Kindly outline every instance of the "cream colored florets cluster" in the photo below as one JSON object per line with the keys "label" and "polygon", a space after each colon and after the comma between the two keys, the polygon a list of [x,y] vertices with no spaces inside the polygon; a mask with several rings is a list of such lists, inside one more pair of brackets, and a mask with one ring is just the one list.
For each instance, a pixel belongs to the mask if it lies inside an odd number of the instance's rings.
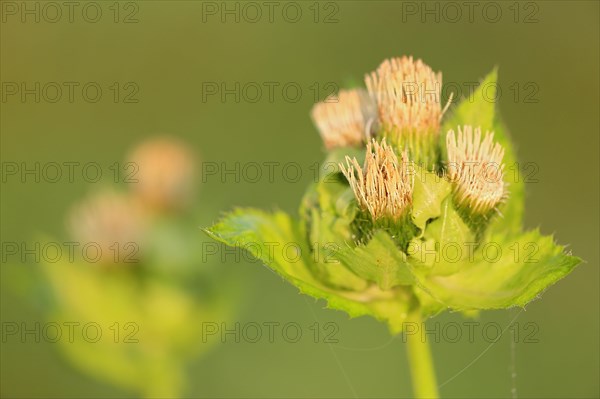
{"label": "cream colored florets cluster", "polygon": [[410,171],[408,156],[406,151],[402,153],[400,159],[384,139],[380,144],[374,140],[367,144],[366,158],[363,168],[358,164],[357,160],[346,157],[346,165],[341,164],[340,168],[348,180],[361,207],[367,210],[374,220],[389,218],[396,221],[406,214],[412,202],[412,195],[414,175]]}
{"label": "cream colored florets cluster", "polygon": [[470,126],[458,127],[458,135],[452,130],[448,132],[446,141],[448,157],[447,170],[447,175],[450,181],[454,184],[457,201],[460,205],[470,208],[471,213],[484,214],[495,208],[505,196],[505,190],[503,178],[504,164],[503,165],[504,150],[500,144],[493,142],[494,133],[487,132],[483,138],[481,129]]}
{"label": "cream colored florets cluster", "polygon": [[440,151],[439,137],[441,120],[449,104],[441,108],[441,97],[442,75],[421,61],[407,56],[386,60],[373,72],[365,76],[367,89],[343,90],[336,96],[331,97],[313,107],[312,116],[328,149],[348,147],[362,147],[366,141],[366,158],[363,166],[359,165],[357,159],[346,157],[346,163],[339,166],[349,183],[361,208],[369,213],[373,221],[384,218],[397,221],[409,212],[412,201],[414,176],[409,171],[409,165],[418,165],[427,170],[439,172],[445,167],[447,179],[453,184],[455,201],[470,214],[484,215],[496,208],[506,195],[503,173],[504,169],[503,160],[504,151],[501,145],[493,141],[493,133],[487,133],[482,137],[481,128],[474,129],[470,126],[458,127],[458,136],[451,129],[446,136],[447,161],[440,163],[439,155]]}

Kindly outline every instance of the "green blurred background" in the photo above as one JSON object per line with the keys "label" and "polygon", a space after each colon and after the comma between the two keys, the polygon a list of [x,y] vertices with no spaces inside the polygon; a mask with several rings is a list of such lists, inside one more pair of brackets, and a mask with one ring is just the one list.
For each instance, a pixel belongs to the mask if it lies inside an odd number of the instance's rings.
{"label": "green blurred background", "polygon": [[[104,96],[96,104],[85,101],[77,88],[72,104],[65,96],[58,103],[21,101],[18,95],[1,100],[1,156],[3,162],[97,162],[106,167],[121,160],[134,144],[147,137],[165,132],[186,141],[205,163],[223,163],[229,168],[251,162],[296,162],[303,167],[299,182],[284,181],[280,167],[276,168],[273,183],[265,175],[257,182],[231,175],[210,175],[201,183],[198,199],[203,210],[196,225],[210,225],[222,211],[240,205],[296,211],[301,195],[312,179],[311,165],[323,159],[322,145],[308,115],[316,95],[321,99],[330,92],[329,82],[341,87],[355,83],[387,57],[409,54],[422,58],[454,85],[477,81],[496,65],[500,67],[500,108],[517,144],[520,161],[538,164],[537,181],[527,185],[526,227],[539,227],[587,261],[522,312],[515,310],[483,313],[479,323],[496,322],[506,327],[516,316],[522,335],[527,322],[537,323],[536,343],[519,342],[511,348],[510,331],[492,346],[478,334],[473,341],[433,343],[438,379],[443,397],[510,397],[514,384],[520,397],[586,398],[599,396],[598,204],[599,200],[599,2],[591,1],[498,2],[484,14],[482,1],[469,21],[467,8],[457,1],[463,15],[454,23],[455,11],[439,3],[379,1],[296,2],[287,16],[293,19],[295,7],[303,12],[298,23],[287,22],[281,12],[287,3],[277,2],[272,23],[263,4],[261,20],[251,23],[255,11],[238,2],[204,4],[190,1],[97,2],[103,13],[98,23],[85,22],[81,14],[85,1],[75,11],[73,23],[65,15],[55,23],[9,14],[4,0],[1,33],[1,81],[6,82],[99,82]],[[253,397],[410,397],[411,391],[404,347],[400,338],[391,340],[386,327],[369,318],[350,320],[342,313],[327,310],[254,262],[215,255],[213,260],[243,276],[249,286],[236,319],[239,323],[297,322],[305,335],[297,344],[287,343],[277,334],[274,343],[222,342],[193,364],[188,397],[248,398]],[[0,384],[2,397],[127,397],[131,395],[81,373],[64,360],[55,344],[9,341],[2,343]],[[1,241],[29,241],[41,232],[64,238],[64,215],[71,204],[95,187],[76,176],[74,183],[22,182],[11,176],[2,182]],[[34,276],[39,265],[11,260],[2,264],[1,322],[43,322],[43,315],[14,292],[11,268],[20,268]],[[253,103],[251,90],[236,103],[234,96],[202,96],[207,81],[230,86],[255,82],[264,88],[262,99]],[[314,323],[336,322],[338,344],[314,343],[309,328]],[[138,86],[137,103],[114,102],[109,86],[118,81],[121,89],[130,81]],[[291,82],[303,88],[298,102],[286,101],[280,88]],[[240,23],[234,16],[207,15],[212,8],[240,9]],[[432,322],[465,322],[459,314],[445,314]],[[271,102],[263,82],[278,82]],[[440,11],[434,14],[419,15],[423,7]],[[137,23],[122,23],[131,12]],[[503,13],[498,22],[492,23],[497,8]],[[198,229],[198,243],[206,239]],[[115,24],[115,7],[120,11]]]}

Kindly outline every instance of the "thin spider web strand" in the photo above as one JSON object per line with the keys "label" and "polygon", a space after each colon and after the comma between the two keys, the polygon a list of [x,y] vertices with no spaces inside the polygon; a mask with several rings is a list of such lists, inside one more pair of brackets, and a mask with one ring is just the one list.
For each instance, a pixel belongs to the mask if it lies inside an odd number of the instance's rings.
{"label": "thin spider web strand", "polygon": [[525,310],[521,308],[521,310],[509,323],[502,331],[500,335],[496,340],[491,343],[475,358],[463,368],[454,375],[438,386],[438,388],[441,388],[449,383],[466,371],[469,368],[473,365],[490,350],[492,346],[496,344],[519,316]]}
{"label": "thin spider web strand", "polygon": [[[355,399],[358,399],[359,397],[349,377],[343,367],[333,347],[329,342],[327,344],[343,376]],[[319,323],[318,318],[312,307],[308,301],[306,297],[303,297],[304,300],[309,309],[315,321]]]}

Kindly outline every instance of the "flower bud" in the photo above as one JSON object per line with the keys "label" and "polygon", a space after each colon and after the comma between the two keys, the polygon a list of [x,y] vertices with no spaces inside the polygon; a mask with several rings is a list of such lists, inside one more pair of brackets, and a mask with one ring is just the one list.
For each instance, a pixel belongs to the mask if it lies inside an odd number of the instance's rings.
{"label": "flower bud", "polygon": [[504,164],[502,162],[504,151],[503,147],[498,143],[493,142],[494,133],[487,132],[481,141],[481,128],[474,129],[470,126],[458,127],[457,137],[452,129],[447,134],[446,141],[448,158],[447,171],[447,176],[454,186],[455,198],[459,206],[467,210],[471,215],[484,215],[493,210],[502,200],[505,196],[505,185],[503,179]]}
{"label": "flower bud", "polygon": [[[104,264],[121,263],[127,261],[133,262],[138,260],[140,243],[143,232],[143,217],[135,201],[128,196],[111,191],[104,191],[91,196],[72,208],[68,218],[68,227],[74,240],[81,245],[93,245],[99,250],[98,258],[100,263]],[[90,259],[97,257],[90,255]]]}
{"label": "flower bud", "polygon": [[412,56],[399,58],[394,58],[384,61],[375,72],[368,74],[365,78],[366,85],[371,96],[377,103],[379,120],[385,136],[391,144],[401,149],[408,148],[412,160],[431,169],[437,161],[438,156],[437,145],[440,122],[444,111],[441,107],[441,95],[442,77],[441,73],[434,73],[432,69],[420,60],[413,61]]}
{"label": "flower bud", "polygon": [[369,137],[371,124],[376,120],[376,111],[374,103],[364,89],[355,89],[353,90],[342,90],[336,95],[330,95],[325,100],[314,105],[311,114],[313,120],[319,131],[325,145],[327,149],[352,146],[359,146]]}
{"label": "flower bud", "polygon": [[373,221],[384,220],[398,221],[407,214],[412,201],[412,194],[414,182],[414,175],[409,172],[408,155],[405,150],[401,155],[400,161],[392,148],[383,140],[380,144],[374,140],[367,144],[366,158],[362,169],[356,159],[345,158],[347,165],[340,164],[340,168],[348,180],[360,207],[369,213]]}
{"label": "flower bud", "polygon": [[145,206],[153,210],[177,209],[181,208],[187,204],[194,185],[195,167],[195,161],[193,156],[183,144],[171,138],[155,138],[137,145],[127,159],[137,167],[137,172],[132,178],[138,180],[131,184],[131,188]]}

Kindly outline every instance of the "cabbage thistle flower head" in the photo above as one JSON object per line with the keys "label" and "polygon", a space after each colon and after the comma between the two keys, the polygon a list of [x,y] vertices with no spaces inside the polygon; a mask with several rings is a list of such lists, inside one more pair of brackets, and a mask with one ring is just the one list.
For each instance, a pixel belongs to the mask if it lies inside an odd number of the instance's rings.
{"label": "cabbage thistle flower head", "polygon": [[505,196],[505,184],[503,178],[504,163],[503,165],[504,149],[500,144],[493,141],[494,133],[487,132],[483,138],[481,128],[475,128],[468,126],[458,127],[458,135],[452,129],[447,133],[446,141],[448,158],[447,165],[447,176],[454,186],[455,195],[459,206],[473,214],[484,215],[495,209]]}
{"label": "cabbage thistle flower head", "polygon": [[369,93],[377,103],[379,120],[383,129],[383,135],[389,138],[390,142],[399,148],[410,148],[411,157],[418,163],[430,166],[437,161],[436,144],[441,120],[445,110],[441,106],[442,73],[434,71],[420,59],[416,60],[405,56],[400,58],[394,58],[383,61],[376,71],[366,75],[365,82]]}
{"label": "cabbage thistle flower head", "polygon": [[351,90],[342,90],[336,95],[330,95],[325,100],[314,105],[311,114],[313,120],[318,129],[326,148],[331,149],[335,148],[361,145],[370,136],[370,128],[375,119],[376,110],[375,105],[367,93],[364,89],[355,89]]}
{"label": "cabbage thistle flower head", "polygon": [[367,210],[373,220],[390,219],[396,222],[406,215],[412,202],[412,193],[414,181],[414,176],[409,170],[408,154],[406,150],[402,152],[399,160],[394,150],[384,140],[380,143],[373,139],[367,146],[364,167],[360,166],[356,158],[346,157],[346,166],[340,163],[340,168],[347,179],[354,193],[359,205],[363,210]]}
{"label": "cabbage thistle flower head", "polygon": [[143,142],[133,149],[128,158],[129,162],[135,168],[135,172],[132,176],[131,188],[140,201],[146,208],[154,211],[175,210],[183,208],[187,205],[193,191],[195,176],[195,158],[183,143],[168,137],[157,137]]}
{"label": "cabbage thistle flower head", "polygon": [[142,239],[144,228],[144,217],[139,208],[139,204],[129,196],[114,191],[106,190],[91,195],[79,203],[73,206],[67,219],[67,225],[73,239],[81,245],[93,245],[99,253],[95,256],[90,255],[102,265],[107,265],[123,263],[133,248],[137,248]]}

